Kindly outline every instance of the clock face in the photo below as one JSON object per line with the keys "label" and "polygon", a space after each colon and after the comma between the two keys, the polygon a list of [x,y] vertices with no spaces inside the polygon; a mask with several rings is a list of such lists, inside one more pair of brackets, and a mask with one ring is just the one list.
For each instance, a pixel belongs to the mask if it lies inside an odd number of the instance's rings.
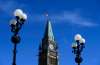
{"label": "clock face", "polygon": [[50,49],[54,49],[54,47],[51,43],[49,46]]}

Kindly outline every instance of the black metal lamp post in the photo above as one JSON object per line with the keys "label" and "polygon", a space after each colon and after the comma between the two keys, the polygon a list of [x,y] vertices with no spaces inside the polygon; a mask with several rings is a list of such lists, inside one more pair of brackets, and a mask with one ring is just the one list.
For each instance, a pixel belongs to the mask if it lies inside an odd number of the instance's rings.
{"label": "black metal lamp post", "polygon": [[85,39],[81,37],[81,35],[80,34],[76,34],[75,37],[75,43],[73,44],[72,45],[73,52],[72,50],[73,54],[74,53],[76,57],[75,58],[75,62],[79,65],[80,65],[80,64],[83,60],[81,56],[81,52],[83,51],[83,48],[85,48],[85,44],[83,43],[85,43]]}
{"label": "black metal lamp post", "polygon": [[11,31],[13,34],[11,38],[12,43],[14,44],[13,57],[13,61],[12,65],[16,65],[16,54],[17,44],[20,43],[20,39],[21,40],[19,35],[18,34],[22,26],[27,18],[27,15],[24,13],[23,12],[21,9],[16,9],[14,13],[15,19],[11,20],[10,24],[11,30]]}

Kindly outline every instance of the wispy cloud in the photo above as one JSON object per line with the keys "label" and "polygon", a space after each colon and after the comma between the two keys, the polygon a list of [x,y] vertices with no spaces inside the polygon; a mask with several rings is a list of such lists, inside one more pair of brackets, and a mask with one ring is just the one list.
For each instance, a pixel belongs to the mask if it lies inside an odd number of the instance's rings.
{"label": "wispy cloud", "polygon": [[[65,12],[53,14],[49,16],[50,19],[55,21],[56,22],[61,22],[61,23],[65,22],[72,25],[72,24],[75,25],[86,27],[95,27],[100,25],[98,24],[91,20],[93,19],[89,18],[86,18],[81,16],[80,13],[76,12],[72,12],[64,11]],[[45,19],[44,15],[35,15],[32,17],[35,17],[35,20],[38,21],[43,21]]]}
{"label": "wispy cloud", "polygon": [[21,3],[20,3],[14,0],[9,1],[9,0],[5,1],[0,2],[0,11],[2,11],[7,14],[11,14],[16,8],[21,8],[21,7],[26,5]]}
{"label": "wispy cloud", "polygon": [[16,2],[14,1],[4,1],[6,2],[1,2],[0,5],[1,3],[0,8],[0,10],[6,13],[7,13],[13,9],[15,8],[16,4]]}
{"label": "wispy cloud", "polygon": [[72,24],[79,25],[80,26],[91,27],[98,26],[98,24],[96,24],[96,23],[91,20],[93,19],[87,18],[82,17],[79,13],[75,12],[64,12],[60,15],[62,16],[60,16],[56,19],[63,20],[64,20],[64,21],[69,23]]}
{"label": "wispy cloud", "polygon": [[[73,11],[75,12],[67,11],[62,11],[64,12],[53,14],[55,13],[51,14],[50,14],[49,18],[52,20],[54,20],[54,22],[58,22],[58,21],[62,23],[63,22],[65,22],[72,25],[73,24],[74,25],[86,27],[95,27],[100,25],[98,24],[90,18],[86,18],[81,16],[80,13],[80,12]],[[4,11],[5,13],[11,15],[14,10],[15,9],[19,7],[22,8],[20,7],[27,6],[25,4],[21,3],[20,4],[16,1],[7,1],[0,3],[1,4],[0,7],[0,11]],[[36,21],[44,21],[45,20],[45,16],[42,14],[36,14],[36,15],[32,13],[30,14],[29,12],[28,17],[31,21],[32,20],[34,19]]]}

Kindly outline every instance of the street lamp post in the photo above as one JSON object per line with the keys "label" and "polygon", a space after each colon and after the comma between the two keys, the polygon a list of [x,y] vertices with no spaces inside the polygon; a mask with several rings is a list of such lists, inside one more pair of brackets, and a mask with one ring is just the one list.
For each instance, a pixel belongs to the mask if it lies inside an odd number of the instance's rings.
{"label": "street lamp post", "polygon": [[14,44],[13,57],[13,61],[12,65],[16,65],[16,56],[17,44],[20,43],[20,39],[21,40],[19,35],[18,34],[22,26],[27,18],[27,15],[24,13],[23,12],[21,9],[16,9],[14,12],[15,19],[11,20],[10,23],[11,31],[13,34],[11,38],[12,43]]}
{"label": "street lamp post", "polygon": [[81,35],[80,34],[76,34],[75,37],[75,43],[72,44],[72,47],[73,51],[71,51],[75,54],[76,58],[75,56],[75,62],[79,65],[80,65],[80,64],[83,60],[81,56],[81,52],[83,51],[83,48],[85,48],[85,39],[81,37]]}

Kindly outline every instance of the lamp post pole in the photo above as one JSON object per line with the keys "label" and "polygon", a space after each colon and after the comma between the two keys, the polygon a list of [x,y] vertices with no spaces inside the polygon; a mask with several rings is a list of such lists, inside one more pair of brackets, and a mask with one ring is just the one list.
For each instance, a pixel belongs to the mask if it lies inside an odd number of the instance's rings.
{"label": "lamp post pole", "polygon": [[85,39],[80,36],[82,35],[78,34],[76,35],[75,36],[75,42],[76,43],[72,44],[72,47],[73,51],[72,51],[75,55],[75,62],[79,65],[80,65],[80,64],[83,60],[81,56],[81,52],[84,50],[82,49],[86,47],[84,47],[85,43]]}
{"label": "lamp post pole", "polygon": [[[79,41],[77,41],[77,46],[78,44],[77,49],[77,55],[76,55],[79,59],[80,55],[80,51],[79,46]],[[80,63],[77,64],[80,65]]]}
{"label": "lamp post pole", "polygon": [[17,50],[16,49],[17,45],[15,43],[13,53],[13,64],[11,65],[16,65],[16,52]]}
{"label": "lamp post pole", "polygon": [[17,45],[20,41],[20,37],[17,35],[13,35],[11,39],[11,41],[12,41],[14,45],[13,54],[13,64],[11,65],[16,65],[16,57],[17,49]]}
{"label": "lamp post pole", "polygon": [[12,65],[16,65],[16,58],[17,48],[17,44],[20,43],[20,39],[21,40],[19,35],[18,34],[22,26],[27,18],[27,15],[24,13],[23,12],[21,9],[16,9],[14,13],[15,19],[11,20],[10,23],[11,31],[13,34],[11,38],[12,43],[14,44],[13,53],[13,61]]}

